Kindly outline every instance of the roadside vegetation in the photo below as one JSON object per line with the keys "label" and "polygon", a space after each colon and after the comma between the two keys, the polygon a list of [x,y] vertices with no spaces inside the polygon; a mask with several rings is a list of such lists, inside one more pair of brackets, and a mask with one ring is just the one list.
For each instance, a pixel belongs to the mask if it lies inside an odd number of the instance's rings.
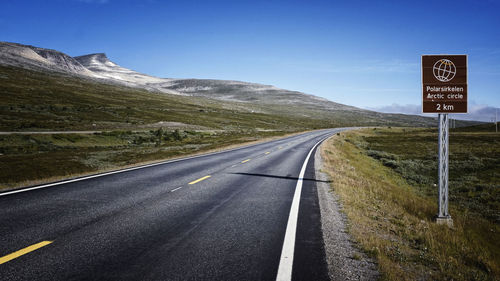
{"label": "roadside vegetation", "polygon": [[0,189],[31,185],[37,183],[85,174],[117,169],[126,166],[215,150],[216,149],[283,135],[283,131],[212,131],[168,130],[161,128],[154,130],[132,131],[119,130],[89,134],[60,134],[0,135]]}
{"label": "roadside vegetation", "polygon": [[500,184],[500,135],[480,127],[452,130],[450,138],[450,210],[454,223],[452,228],[433,222],[437,211],[436,187],[437,173],[437,129],[391,128],[374,128],[340,134],[327,141],[322,147],[322,154],[325,161],[325,170],[331,177],[333,190],[338,194],[349,222],[349,231],[362,249],[377,259],[383,280],[500,280],[500,224],[499,220]]}

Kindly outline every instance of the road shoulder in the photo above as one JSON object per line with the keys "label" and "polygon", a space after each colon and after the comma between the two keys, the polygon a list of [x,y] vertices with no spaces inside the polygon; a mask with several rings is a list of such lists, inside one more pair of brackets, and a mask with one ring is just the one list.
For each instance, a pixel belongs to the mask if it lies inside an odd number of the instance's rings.
{"label": "road shoulder", "polygon": [[331,280],[377,280],[379,276],[376,266],[373,260],[360,250],[356,246],[347,232],[347,221],[345,215],[341,212],[342,208],[337,196],[333,191],[330,185],[328,176],[321,171],[322,167],[321,147],[316,150],[314,159],[315,173],[317,182],[318,196],[321,214],[321,221],[323,238],[325,245],[326,259],[328,266],[329,276]]}

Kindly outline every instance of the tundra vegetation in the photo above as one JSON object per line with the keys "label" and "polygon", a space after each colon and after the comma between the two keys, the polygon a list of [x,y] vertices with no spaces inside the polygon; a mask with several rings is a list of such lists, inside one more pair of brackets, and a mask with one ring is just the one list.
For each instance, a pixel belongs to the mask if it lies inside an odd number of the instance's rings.
{"label": "tundra vegetation", "polygon": [[495,134],[493,125],[484,125],[468,128],[452,129],[450,137],[450,211],[454,223],[452,229],[445,225],[438,225],[433,221],[437,211],[437,129],[395,128],[374,128],[353,132],[343,133],[328,140],[321,148],[326,171],[331,177],[333,191],[338,194],[348,221],[348,228],[360,247],[378,260],[383,280],[500,280],[500,134]]}
{"label": "tundra vegetation", "polygon": [[167,130],[161,128],[153,130],[133,131],[119,130],[89,134],[60,134],[0,135],[0,172],[0,181],[4,188],[40,183],[44,179],[48,181],[91,173],[116,169],[140,163],[147,163],[194,153],[214,150],[221,147],[258,140],[264,138],[272,137],[282,132],[227,131],[219,132],[213,132],[185,130]]}

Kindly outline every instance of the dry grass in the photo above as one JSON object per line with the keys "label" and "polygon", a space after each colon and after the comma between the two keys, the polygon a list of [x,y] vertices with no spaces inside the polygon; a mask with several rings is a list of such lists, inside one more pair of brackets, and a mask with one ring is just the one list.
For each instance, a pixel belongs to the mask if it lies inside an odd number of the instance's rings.
{"label": "dry grass", "polygon": [[436,200],[419,192],[397,173],[380,162],[368,156],[364,150],[352,144],[371,133],[367,130],[359,132],[349,132],[329,139],[322,147],[322,155],[325,160],[325,167],[331,178],[334,191],[339,195],[349,222],[349,231],[362,248],[377,259],[383,280],[500,280],[500,251],[499,226],[478,216],[452,206],[451,211],[454,221],[453,229],[434,223],[433,218],[437,211]]}

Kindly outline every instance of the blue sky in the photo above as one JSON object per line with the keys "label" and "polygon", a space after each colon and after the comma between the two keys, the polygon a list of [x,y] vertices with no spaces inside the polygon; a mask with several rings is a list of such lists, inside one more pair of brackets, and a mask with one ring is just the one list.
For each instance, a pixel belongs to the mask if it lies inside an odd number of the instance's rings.
{"label": "blue sky", "polygon": [[66,0],[8,1],[2,3],[0,11],[0,40],[15,42],[59,50],[73,56],[104,51],[111,60],[125,67],[160,77],[185,78],[205,78],[238,80],[268,84],[321,96],[340,103],[386,111],[420,112],[421,98],[420,55],[425,54],[448,53],[469,55],[469,98],[471,110],[487,110],[487,115],[491,114],[491,108],[500,106],[500,0],[410,1],[184,1],[136,0]]}

